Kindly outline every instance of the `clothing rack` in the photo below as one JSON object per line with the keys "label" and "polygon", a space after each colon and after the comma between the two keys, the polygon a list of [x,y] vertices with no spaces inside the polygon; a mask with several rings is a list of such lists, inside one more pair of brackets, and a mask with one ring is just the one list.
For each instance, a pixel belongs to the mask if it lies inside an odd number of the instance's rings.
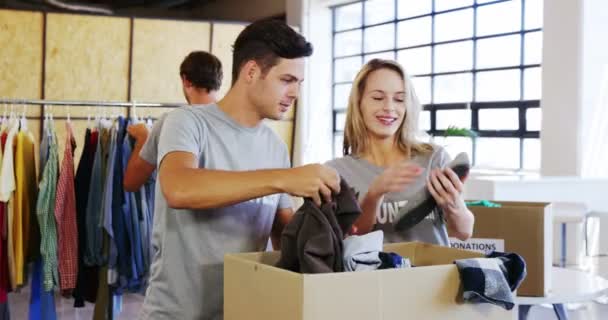
{"label": "clothing rack", "polygon": [[[18,118],[25,116],[25,112],[28,107],[30,111],[32,110],[36,111],[37,114],[32,116],[26,117],[28,119],[33,119],[40,120],[40,131],[39,131],[41,138],[45,135],[43,130],[44,126],[44,122],[43,119],[47,119],[47,115],[53,114],[53,111],[47,109],[47,106],[66,106],[66,110],[67,112],[66,116],[58,117],[50,117],[51,120],[55,119],[80,120],[91,120],[93,114],[102,115],[99,113],[103,113],[103,117],[106,118],[106,112],[103,111],[104,108],[96,108],[99,107],[114,107],[117,112],[123,115],[125,110],[117,108],[126,108],[127,113],[127,117],[130,118],[134,115],[140,116],[140,114],[135,112],[137,107],[150,108],[173,108],[181,106],[179,103],[143,103],[139,102],[101,101],[77,101],[73,100],[69,101],[53,100],[48,100],[40,99],[42,100],[24,99],[7,99],[0,97],[0,114],[5,110],[5,106],[12,106],[10,111],[12,115]],[[151,217],[151,213],[150,209],[146,209],[146,211],[142,208],[146,207],[142,204],[140,208],[132,204],[131,208],[136,207],[132,214],[133,219],[137,219],[141,223],[149,223],[146,225],[139,225],[135,220],[135,225],[142,228],[148,228],[145,234],[146,236],[151,234],[151,222],[152,220],[148,217]],[[54,305],[53,298],[50,300],[43,300],[43,296],[47,296],[54,297],[54,292],[59,288],[60,284],[58,283],[54,284],[54,288],[48,293],[49,291],[45,291],[42,287],[43,282],[40,279],[40,284],[36,290],[38,290],[38,296],[36,304],[35,309],[41,312],[50,311],[50,309],[46,309],[43,305],[49,301]],[[104,313],[111,319],[113,318],[114,306],[115,289],[110,286],[107,287],[106,292],[100,293],[105,295],[108,301],[106,306],[104,305],[106,309]],[[61,177],[60,170],[63,170],[63,160],[60,166],[57,158],[55,158],[56,164],[52,170],[55,170],[58,178],[54,183],[48,184],[54,186],[50,189],[45,189],[46,192],[54,192],[55,196],[60,193],[56,192],[60,187],[54,187],[61,183],[59,177]],[[148,266],[144,267],[143,258],[139,257],[140,261],[138,267],[138,275],[144,277],[148,277],[149,267]],[[84,117],[82,116],[83,112],[82,111],[80,117],[71,117],[69,112],[73,107],[80,108],[81,112],[83,106],[89,109],[84,113]],[[73,163],[73,170],[67,170],[71,176],[68,176],[67,181],[74,181],[79,169],[77,164]],[[109,148],[107,154],[102,154],[101,156],[106,158],[107,161],[119,161],[117,155],[115,158],[116,153],[110,157],[109,152]],[[35,165],[32,165],[34,174],[29,176],[34,182],[37,187],[38,185],[38,175],[34,173],[36,172]],[[55,262],[57,263],[53,268],[59,269],[60,265],[58,264],[59,258],[59,244],[57,242],[57,247],[54,249],[57,256]],[[145,239],[143,231],[140,230],[136,235],[136,239],[139,239],[139,241],[144,241]],[[59,243],[59,222],[55,227],[55,234],[50,236],[56,237]],[[22,261],[24,266],[28,265],[29,261],[26,254],[24,253]],[[59,315],[55,312],[57,314],[50,314],[42,313],[42,317],[50,317],[55,318]],[[134,214],[147,214],[147,219],[142,220]],[[83,190],[76,190],[73,184],[70,188],[74,189],[74,197],[76,197],[77,192],[81,192]],[[142,246],[140,254],[144,254],[144,250],[149,253],[149,247],[145,248]],[[51,212],[49,217],[53,217],[53,210],[45,210],[45,215]],[[90,170],[83,170],[84,176],[90,176]],[[53,143],[58,146],[58,141],[55,137],[54,142],[52,138],[49,143]],[[73,253],[76,252],[79,256],[80,260],[80,255],[77,250],[66,250]],[[133,201],[143,201],[144,197],[142,196]],[[37,268],[43,268],[39,266],[31,269],[41,271],[42,269]],[[81,211],[81,215],[86,213],[87,208],[80,208],[86,211]],[[91,170],[93,170],[92,166],[93,162],[93,158],[90,158]],[[79,238],[71,238],[70,241],[79,241]],[[18,161],[18,157],[14,155],[13,162]],[[31,154],[31,160],[36,161],[35,156]],[[74,205],[77,205],[76,198],[72,199]],[[138,282],[141,280],[141,286],[145,283],[144,281],[138,278]],[[0,319],[4,319],[4,314],[0,313]],[[24,287],[30,287],[30,284],[24,283]],[[66,143],[67,144],[62,147],[69,148],[70,144]],[[35,150],[39,151],[41,142]],[[42,259],[43,258],[39,258],[37,263],[41,263]],[[78,267],[78,272],[82,271],[79,264]],[[85,294],[83,293],[80,298],[84,299]],[[118,125],[116,128],[113,124],[113,130],[117,130]],[[36,194],[36,200],[38,201],[39,194]],[[28,268],[24,274],[30,273]],[[127,135],[123,135],[123,140],[126,139]],[[108,113],[112,114],[116,111],[113,110]],[[43,177],[43,172],[40,172],[40,177]],[[54,208],[55,204],[51,203],[52,208]],[[124,128],[125,123],[123,123],[121,128]],[[101,175],[105,174],[100,169]],[[104,285],[103,283],[99,282],[98,285]],[[110,141],[108,141],[108,145],[112,145]],[[75,227],[78,229],[79,227],[76,223]],[[96,303],[100,303],[100,299],[98,299]],[[70,271],[74,271],[74,266],[72,266],[72,270]],[[19,148],[16,148],[12,150],[19,150]],[[11,166],[15,171],[15,166]],[[151,199],[146,194],[147,199]],[[77,218],[74,215],[72,218],[73,219]],[[20,200],[10,200],[13,201],[22,201]],[[43,230],[42,226],[38,229]],[[144,268],[148,271],[143,272]],[[22,235],[22,241],[25,236]],[[61,151],[56,150],[59,154]],[[114,116],[110,116],[114,120]],[[9,131],[13,131],[12,127]],[[105,186],[101,187],[105,190]],[[152,208],[152,206],[148,206],[148,208]],[[22,215],[20,219],[24,219]],[[126,232],[134,232],[133,230]],[[132,260],[136,258],[134,258],[128,258]],[[85,183],[90,183],[90,180]],[[83,152],[84,150],[84,143],[83,145]],[[118,190],[123,191],[122,188]],[[41,235],[42,237],[42,231],[40,231]],[[107,200],[103,199],[102,202]],[[41,112],[38,114],[38,110]],[[157,111],[163,111],[162,109]],[[102,151],[96,151],[99,153]],[[110,159],[116,159],[114,160],[108,160]],[[67,186],[65,188],[69,190]],[[41,190],[37,188],[39,192]],[[74,206],[73,209],[77,209]],[[75,211],[73,214],[77,214]],[[34,221],[38,221],[36,218]],[[33,306],[30,304],[30,308]],[[19,125],[22,126],[21,122]],[[9,255],[5,252],[4,254]],[[16,248],[15,252],[18,250]],[[42,293],[47,292],[47,294]],[[118,147],[118,144],[115,146]],[[122,147],[122,144],[119,145]],[[74,161],[74,158],[71,159]],[[19,129],[21,130],[21,126]],[[37,206],[35,209],[37,210]],[[5,212],[2,214],[6,214]],[[72,228],[72,232],[74,232]],[[30,312],[30,316],[32,315]]]}
{"label": "clothing rack", "polygon": [[139,102],[101,101],[89,101],[65,100],[21,99],[6,99],[0,98],[0,104],[27,105],[54,105],[78,107],[94,107],[99,106],[122,107],[129,107],[164,108],[171,108],[178,107],[182,104],[176,103],[143,103]]}
{"label": "clothing rack", "polygon": [[[30,99],[10,99],[0,98],[0,104],[8,105],[37,105],[42,107],[41,113],[41,117],[35,117],[27,116],[26,119],[35,120],[45,119],[46,110],[45,106],[55,106],[78,107],[122,107],[127,108],[127,118],[130,118],[132,113],[137,107],[150,108],[176,108],[182,105],[178,103],[146,103],[131,101],[132,102],[110,101],[58,100]],[[90,120],[90,117],[54,117],[54,119],[59,119],[64,120],[68,119],[73,120]],[[40,132],[42,133],[43,122],[40,122]]]}

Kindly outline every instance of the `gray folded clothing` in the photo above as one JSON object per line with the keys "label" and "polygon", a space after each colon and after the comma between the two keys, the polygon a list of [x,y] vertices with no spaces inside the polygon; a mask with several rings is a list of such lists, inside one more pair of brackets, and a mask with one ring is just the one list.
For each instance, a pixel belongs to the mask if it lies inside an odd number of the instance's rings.
{"label": "gray folded clothing", "polygon": [[380,266],[382,262],[379,256],[379,252],[383,250],[383,232],[380,230],[359,236],[350,236],[343,240],[344,248],[344,267],[345,271],[359,271],[376,270]]}
{"label": "gray folded clothing", "polygon": [[[396,231],[404,231],[418,224],[427,216],[432,213],[437,205],[435,200],[426,188],[422,196],[414,199],[410,199],[404,207],[400,208],[396,216],[394,226]],[[463,152],[457,155],[447,166],[453,170],[463,182],[467,178],[471,165],[467,154]]]}

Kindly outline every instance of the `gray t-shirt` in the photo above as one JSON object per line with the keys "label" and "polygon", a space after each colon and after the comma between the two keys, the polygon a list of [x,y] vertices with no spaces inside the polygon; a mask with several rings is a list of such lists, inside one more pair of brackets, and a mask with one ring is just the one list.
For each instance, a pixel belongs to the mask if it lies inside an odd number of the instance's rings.
{"label": "gray t-shirt", "polygon": [[140,157],[147,162],[156,166],[157,162],[158,149],[158,145],[163,124],[166,118],[168,113],[163,113],[157,120],[153,125],[147,138],[139,154]]}
{"label": "gray t-shirt", "polygon": [[[225,253],[263,251],[268,241],[276,211],[283,208],[292,208],[291,200],[287,194],[275,194],[225,207],[205,210],[181,210],[169,208],[157,182],[152,242],[155,253],[152,260],[150,280],[140,319],[223,319],[223,258]],[[290,167],[286,144],[269,128],[264,123],[252,128],[242,127],[215,105],[180,107],[168,114],[162,127],[158,148],[158,165],[167,154],[176,151],[190,152],[196,156],[199,168],[238,171]]]}
{"label": "gray t-shirt", "polygon": [[[444,168],[451,160],[444,148],[434,145],[434,151],[428,154],[415,156],[410,160],[426,170],[411,184],[406,187],[404,191],[386,194],[376,220],[375,230],[383,230],[385,243],[416,241],[448,246],[449,242],[445,221],[441,210],[437,208],[421,222],[410,229],[399,232],[394,229],[395,218],[400,208],[406,206],[407,202],[417,200],[421,197],[431,196],[426,192],[426,182],[432,169],[437,168]],[[383,172],[384,168],[376,166],[363,159],[351,156],[346,156],[327,162],[329,166],[335,168],[338,172],[356,192],[360,201],[363,199],[374,179]]]}

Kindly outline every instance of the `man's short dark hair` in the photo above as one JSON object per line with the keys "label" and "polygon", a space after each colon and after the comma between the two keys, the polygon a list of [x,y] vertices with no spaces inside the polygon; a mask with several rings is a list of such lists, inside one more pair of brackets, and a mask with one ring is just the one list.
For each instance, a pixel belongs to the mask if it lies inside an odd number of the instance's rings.
{"label": "man's short dark hair", "polygon": [[312,45],[301,35],[294,30],[281,20],[273,19],[264,19],[255,22],[247,26],[238,36],[233,46],[232,84],[235,83],[241,69],[246,62],[253,60],[262,68],[262,72],[265,73],[271,68],[278,63],[278,58],[292,59],[311,56],[313,52]]}
{"label": "man's short dark hair", "polygon": [[180,76],[184,77],[193,84],[196,88],[203,88],[209,91],[218,91],[221,85],[223,76],[222,65],[220,61],[217,57],[210,53],[202,51],[192,51],[184,60],[180,66]]}

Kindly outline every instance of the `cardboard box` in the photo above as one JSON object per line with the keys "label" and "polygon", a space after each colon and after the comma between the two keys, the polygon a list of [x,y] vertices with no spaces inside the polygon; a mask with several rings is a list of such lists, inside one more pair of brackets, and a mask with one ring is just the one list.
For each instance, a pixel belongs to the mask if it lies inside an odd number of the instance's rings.
{"label": "cardboard box", "polygon": [[[475,224],[472,238],[465,242],[471,247],[465,247],[457,241],[452,241],[452,247],[464,249],[488,249],[494,246],[496,251],[516,252],[523,257],[527,265],[527,277],[518,289],[518,296],[544,296],[548,294],[551,288],[551,274],[553,247],[553,236],[552,205],[548,203],[518,202],[512,202],[492,201],[503,205],[499,208],[493,208],[477,206],[470,206],[469,208],[475,216]],[[499,247],[502,242],[504,248]]]}
{"label": "cardboard box", "polygon": [[365,320],[380,319],[385,320],[422,319],[514,319],[516,307],[511,312],[491,304],[471,304],[462,302],[461,282],[457,268],[452,262],[457,259],[479,257],[478,253],[418,243],[386,244],[385,251],[395,252],[410,259],[416,268],[318,274],[300,274],[274,267],[280,253],[276,252],[233,254],[226,255],[224,263],[224,319],[229,320],[243,319],[254,320],[327,320],[332,319]]}

